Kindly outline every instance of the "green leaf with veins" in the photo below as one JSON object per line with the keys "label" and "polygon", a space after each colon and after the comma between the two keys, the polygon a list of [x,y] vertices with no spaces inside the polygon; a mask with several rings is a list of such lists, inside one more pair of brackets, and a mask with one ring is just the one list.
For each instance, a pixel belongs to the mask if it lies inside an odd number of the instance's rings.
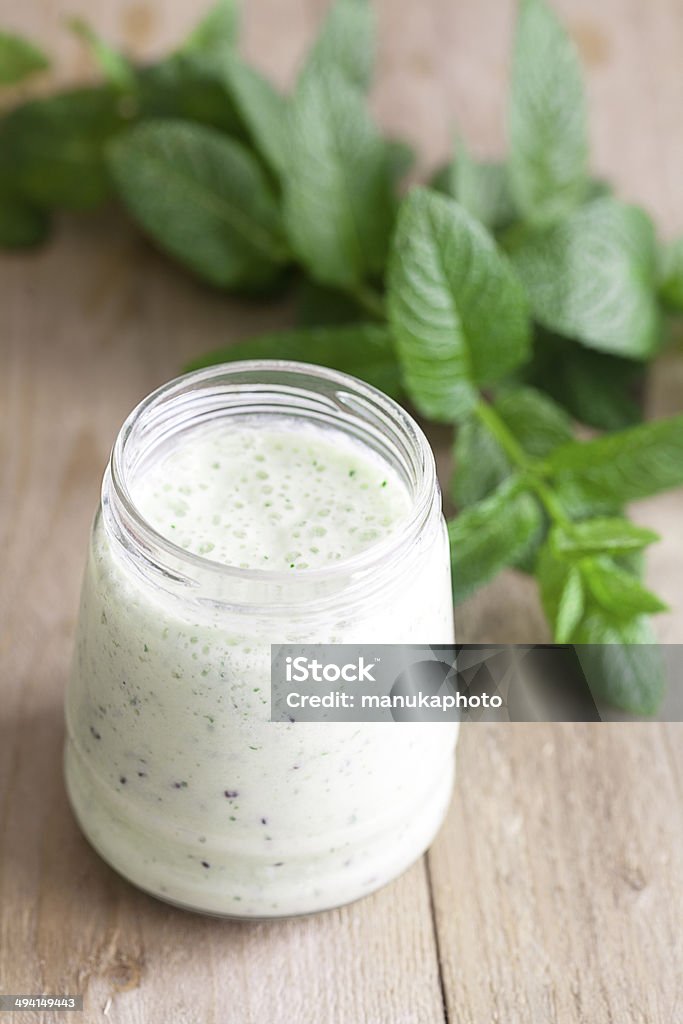
{"label": "green leaf with veins", "polygon": [[285,98],[261,75],[234,54],[225,60],[223,69],[232,98],[247,128],[251,141],[278,178],[285,172],[287,164],[287,104]]}
{"label": "green leaf with veins", "polygon": [[454,421],[468,416],[477,401],[479,387],[494,383],[526,360],[529,348],[529,321],[524,293],[507,259],[498,250],[490,235],[456,202],[422,187],[412,191],[402,204],[388,269],[388,311],[406,386],[419,411],[437,420]]}
{"label": "green leaf with veins", "polygon": [[367,276],[382,272],[385,263],[395,210],[385,144],[369,117],[362,95],[335,68],[323,73],[310,73],[303,76],[290,103],[287,170],[283,182],[284,219],[292,247],[313,278],[327,284],[350,290],[358,287]]}
{"label": "green leaf with veins", "polygon": [[522,0],[515,38],[509,111],[510,154],[509,161],[512,189],[519,209],[529,223],[547,223],[559,219],[582,201],[587,189],[588,146],[586,109],[579,62],[574,46],[545,0]]}
{"label": "green leaf with veins", "polygon": [[618,565],[613,559],[606,557],[595,557],[582,561],[580,570],[593,599],[603,610],[620,619],[629,619],[638,615],[659,613],[667,610],[667,605],[656,595],[647,589],[635,575]]}
{"label": "green leaf with veins", "polygon": [[622,504],[652,495],[664,490],[683,485],[683,414],[676,417],[654,421],[586,442],[576,441],[560,447],[547,458],[547,466],[559,491],[570,501]]}
{"label": "green leaf with veins", "polygon": [[48,69],[50,65],[49,59],[43,51],[27,39],[12,33],[0,31],[0,86],[14,85],[38,72]]}
{"label": "green leaf with veins", "polygon": [[553,549],[558,555],[575,559],[597,554],[623,555],[640,550],[659,540],[659,535],[653,531],[636,525],[623,518],[613,517],[611,518],[596,518],[564,526],[556,526],[550,533],[550,543]]}
{"label": "green leaf with veins", "polygon": [[667,606],[654,594],[645,587],[634,572],[624,567],[613,558],[598,552],[587,556],[575,551],[559,552],[552,533],[540,552],[536,569],[544,609],[553,627],[556,643],[566,643],[575,639],[575,632],[583,618],[597,610],[600,614],[608,614],[612,619],[627,622],[637,616],[665,611]]}
{"label": "green leaf with veins", "polygon": [[655,237],[651,220],[639,209],[608,199],[600,199],[580,207],[559,223],[544,229],[524,231],[509,239],[509,253],[528,293],[534,318],[544,327],[596,349],[632,359],[646,359],[653,355],[660,343],[661,321],[655,294]]}
{"label": "green leaf with veins", "polygon": [[205,280],[222,287],[259,288],[272,281],[289,258],[276,202],[259,164],[251,154],[239,144],[204,126],[171,121],[141,123],[114,143],[109,152],[109,163],[118,191],[132,215],[159,246]]}
{"label": "green leaf with veins", "polygon": [[542,519],[540,507],[532,495],[519,489],[519,481],[511,479],[486,499],[466,509],[448,523],[452,566],[454,599],[457,603],[473,593],[478,587],[492,579],[504,567],[512,564],[524,551],[541,525]]}
{"label": "green leaf with veins", "polygon": [[366,381],[394,398],[401,397],[402,391],[391,339],[387,327],[371,324],[357,323],[346,327],[315,327],[266,334],[232,345],[194,361],[187,369],[196,369],[213,364],[244,359],[281,359],[313,363],[346,372]]}

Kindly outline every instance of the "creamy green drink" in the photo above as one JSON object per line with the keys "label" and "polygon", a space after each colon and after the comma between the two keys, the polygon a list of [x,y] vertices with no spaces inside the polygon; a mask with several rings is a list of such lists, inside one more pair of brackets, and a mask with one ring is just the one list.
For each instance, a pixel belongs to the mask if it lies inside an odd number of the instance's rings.
{"label": "creamy green drink", "polygon": [[[326,387],[369,394],[383,416],[395,413],[393,403],[348,377],[295,364],[264,364],[271,377],[285,372],[287,388],[297,388],[288,406],[261,399],[258,364],[237,364],[218,378],[203,374],[196,397],[190,377],[166,388],[166,406],[153,396],[123,431],[104,483],[102,510],[96,518],[83,590],[76,655],[67,702],[67,782],[72,805],[89,840],[114,867],[139,886],[174,903],[219,914],[262,917],[303,913],[335,906],[368,893],[397,875],[425,849],[441,822],[451,791],[456,725],[419,723],[306,723],[270,721],[270,645],[276,643],[450,643],[453,637],[447,545],[431,463],[425,489],[368,422],[353,429],[322,397],[328,415],[313,415],[299,378],[318,388],[321,374]],[[181,410],[215,404],[214,415],[178,416]],[[243,381],[257,390],[245,407]],[[418,484],[424,507],[416,517]]]}
{"label": "creamy green drink", "polygon": [[139,510],[157,530],[183,548],[225,564],[247,569],[296,570],[322,567],[358,553],[397,528],[410,510],[409,494],[395,471],[361,444],[336,431],[307,424],[257,420],[244,426],[228,424],[196,430],[130,488]]}

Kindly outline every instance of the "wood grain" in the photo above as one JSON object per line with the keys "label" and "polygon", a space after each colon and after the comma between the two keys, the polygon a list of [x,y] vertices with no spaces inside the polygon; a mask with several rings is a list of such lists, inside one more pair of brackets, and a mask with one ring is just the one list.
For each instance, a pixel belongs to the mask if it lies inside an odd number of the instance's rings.
{"label": "wood grain", "polygon": [[[651,725],[587,725],[469,726],[459,753],[465,767],[447,823],[428,857],[434,887],[440,954],[450,1020],[470,1024],[484,1020],[521,1024],[528,1021],[569,1024],[605,1021],[673,1024],[682,1018],[681,934],[683,878],[680,850],[681,818],[680,767],[669,761],[663,730]],[[670,740],[681,742],[678,728]]]}
{"label": "wood grain", "polygon": [[[83,842],[67,809],[61,777],[62,699],[70,655],[85,541],[106,456],[121,420],[138,399],[204,350],[284,322],[290,313],[286,303],[262,307],[237,304],[199,286],[157,255],[112,210],[64,220],[54,243],[39,253],[0,258],[0,354],[0,991],[81,991],[87,998],[83,1021],[119,1024],[272,1024],[396,1024],[564,1022],[570,1024],[675,1024],[683,1018],[681,937],[683,752],[681,726],[473,726],[465,730],[458,755],[459,784],[446,826],[429,856],[386,890],[342,911],[282,924],[241,925],[184,914],[143,897],[112,873]],[[678,0],[557,0],[587,63],[596,168],[615,179],[622,195],[648,205],[667,234],[683,229],[683,135],[679,127],[683,98],[683,17]],[[503,104],[513,6],[509,0],[380,0],[379,76],[372,105],[386,129],[419,145],[423,173],[445,157],[455,119],[479,154],[502,151]],[[40,38],[59,56],[59,79],[70,82],[93,72],[78,46],[59,26],[65,13],[82,13],[104,34],[148,57],[172,45],[197,17],[190,4],[89,0],[16,4],[0,0],[0,23]],[[278,81],[287,83],[325,5],[321,0],[255,0],[245,5],[244,49]],[[532,583],[508,572],[458,611],[461,639],[538,640],[547,635]],[[683,499],[680,493],[642,503],[635,513],[665,535],[650,561],[650,579],[676,608],[661,620],[662,636],[674,641],[683,635]],[[681,410],[683,359],[672,354],[656,372],[651,389],[652,414]],[[25,1014],[21,1021],[50,1021],[50,1015]]]}

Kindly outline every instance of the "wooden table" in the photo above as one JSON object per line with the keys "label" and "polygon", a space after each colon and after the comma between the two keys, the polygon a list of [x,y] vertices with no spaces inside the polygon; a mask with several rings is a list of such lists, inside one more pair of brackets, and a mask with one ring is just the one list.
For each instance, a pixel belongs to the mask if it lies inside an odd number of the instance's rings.
{"label": "wooden table", "polygon": [[[138,893],[109,870],[83,841],[68,810],[61,775],[62,707],[86,538],[105,460],[122,417],[146,392],[176,373],[191,355],[284,321],[288,309],[244,307],[198,286],[153,252],[117,214],[65,219],[54,242],[41,252],[2,257],[0,276],[0,538],[0,992],[83,992],[87,1009],[81,1020],[129,1024],[378,1024],[456,1022],[460,1024],[675,1024],[682,1020],[683,753],[680,726],[641,725],[470,727],[463,734],[458,756],[459,782],[447,823],[429,855],[392,886],[353,906],[306,920],[249,926],[177,912]],[[683,2],[677,0],[556,0],[583,52],[588,74],[596,170],[614,177],[622,193],[655,211],[664,234],[683,230]],[[445,156],[454,119],[478,153],[494,153],[502,147],[502,113],[512,12],[510,0],[380,0],[381,49],[374,107],[384,126],[420,145],[423,171]],[[149,57],[181,36],[197,14],[183,0],[35,0],[27,5],[1,0],[0,23],[43,39],[60,57],[63,81],[91,71],[79,48],[59,27],[65,13],[85,14],[102,33]],[[286,82],[324,6],[320,0],[254,0],[246,4],[244,49],[279,81]],[[539,640],[545,633],[532,583],[509,572],[458,612],[461,639]],[[637,517],[665,533],[650,559],[650,577],[675,610],[658,620],[662,638],[683,638],[683,496],[679,493],[641,504]],[[653,377],[650,401],[653,413],[680,411],[683,398],[683,360],[672,355]],[[7,1020],[53,1020],[28,1014]]]}

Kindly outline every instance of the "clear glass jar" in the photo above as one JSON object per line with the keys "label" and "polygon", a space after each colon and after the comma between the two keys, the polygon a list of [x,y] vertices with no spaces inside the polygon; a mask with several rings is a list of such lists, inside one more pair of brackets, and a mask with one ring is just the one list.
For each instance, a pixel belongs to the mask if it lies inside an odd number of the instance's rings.
{"label": "clear glass jar", "polygon": [[[103,482],[101,505],[95,517],[83,587],[74,664],[67,696],[66,781],[71,804],[85,835],[106,861],[137,886],[160,898],[196,910],[237,917],[278,917],[321,910],[359,898],[394,878],[424,852],[440,826],[452,791],[456,723],[271,723],[269,716],[270,643],[452,643],[453,627],[448,546],[432,452],[420,428],[402,408],[375,389],[347,375],[305,364],[252,360],[189,374],[158,389],[136,408],[119,432]],[[245,419],[266,423],[273,417],[326,425],[358,439],[396,469],[408,488],[412,507],[401,528],[357,554],[326,567],[288,573],[235,568],[184,551],[152,528],[131,500],[131,482],[199,424]]]}

